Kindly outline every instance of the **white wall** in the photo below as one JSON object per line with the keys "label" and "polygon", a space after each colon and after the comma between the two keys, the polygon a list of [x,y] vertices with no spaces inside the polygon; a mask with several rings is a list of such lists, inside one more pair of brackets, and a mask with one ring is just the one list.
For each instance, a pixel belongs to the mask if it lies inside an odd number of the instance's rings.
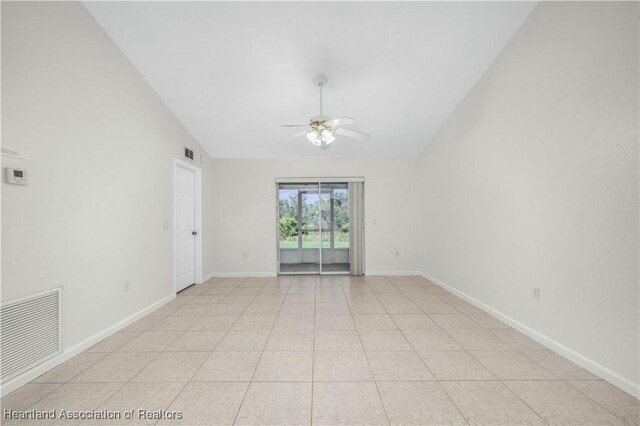
{"label": "white wall", "polygon": [[[173,293],[173,189],[174,157],[181,157],[184,143],[194,148],[198,159],[202,151],[190,135],[96,23],[80,3],[58,3],[2,2],[2,147],[19,150],[30,156],[30,162],[2,157],[2,165],[26,168],[29,182],[27,186],[2,185],[2,301],[8,300],[48,288],[63,286],[63,345],[67,349]],[[203,175],[205,191],[208,186],[210,161],[205,161]],[[130,281],[130,292],[124,293],[124,281]],[[170,225],[168,231],[162,228],[166,220]],[[205,208],[211,205],[205,198]]]}
{"label": "white wall", "polygon": [[209,213],[213,218],[212,224],[214,231],[205,236],[205,245],[213,249],[205,259],[205,271],[217,274],[273,274],[277,273],[276,190],[275,178],[280,177],[332,177],[361,176],[365,178],[365,256],[367,273],[416,271],[417,213],[417,196],[415,184],[415,174],[417,162],[415,158],[390,157],[386,158],[304,158],[276,159],[217,159],[213,161],[214,184],[208,197],[213,200],[220,200]]}
{"label": "white wall", "polygon": [[[421,156],[421,173],[425,246],[422,252],[422,271],[506,315],[567,348],[601,374],[627,390],[638,394],[639,335],[638,212],[638,3],[597,3],[541,2]],[[540,287],[541,301],[532,301],[532,288]]]}

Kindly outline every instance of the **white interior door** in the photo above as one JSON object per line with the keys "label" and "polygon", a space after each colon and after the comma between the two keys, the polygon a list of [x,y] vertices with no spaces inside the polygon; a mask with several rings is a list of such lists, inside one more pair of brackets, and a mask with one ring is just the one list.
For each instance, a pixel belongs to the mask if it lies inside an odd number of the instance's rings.
{"label": "white interior door", "polygon": [[195,258],[196,238],[197,234],[196,225],[195,209],[196,175],[195,171],[176,165],[175,200],[175,251],[176,291],[179,291],[195,283]]}

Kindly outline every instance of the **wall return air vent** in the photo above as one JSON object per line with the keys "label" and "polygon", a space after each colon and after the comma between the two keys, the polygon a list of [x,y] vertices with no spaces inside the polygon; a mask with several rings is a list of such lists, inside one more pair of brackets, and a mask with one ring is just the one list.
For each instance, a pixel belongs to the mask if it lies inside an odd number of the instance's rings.
{"label": "wall return air vent", "polygon": [[194,154],[193,150],[189,149],[190,148],[185,147],[184,152],[185,157],[191,160],[195,159],[194,158]]}
{"label": "wall return air vent", "polygon": [[3,302],[0,307],[0,382],[4,383],[25,372],[61,352],[61,316],[62,288],[58,287],[7,302]]}

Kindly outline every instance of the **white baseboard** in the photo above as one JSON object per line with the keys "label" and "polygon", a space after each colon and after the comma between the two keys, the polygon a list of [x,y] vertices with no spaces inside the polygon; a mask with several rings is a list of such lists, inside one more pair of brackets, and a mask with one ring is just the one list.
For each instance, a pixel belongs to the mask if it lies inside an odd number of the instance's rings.
{"label": "white baseboard", "polygon": [[176,295],[172,294],[164,298],[129,316],[115,324],[93,335],[81,342],[65,350],[61,353],[3,384],[0,389],[0,395],[3,397],[31,381],[62,363],[70,359],[104,339],[110,336],[141,318],[164,305],[174,299]]}
{"label": "white baseboard", "polygon": [[423,276],[423,273],[420,271],[366,271],[364,276]]}
{"label": "white baseboard", "polygon": [[421,271],[421,276],[461,298],[526,335],[546,347],[568,359],[601,378],[630,394],[636,398],[640,398],[640,385],[631,381],[589,358],[560,343],[491,307],[445,283]]}
{"label": "white baseboard", "polygon": [[[212,278],[239,277],[274,277],[279,276],[274,272],[214,272],[203,276],[203,283]],[[423,276],[423,272],[419,271],[367,271],[364,276]]]}
{"label": "white baseboard", "polygon": [[229,277],[227,278],[236,277],[276,277],[278,273],[272,272],[215,272],[206,275],[203,279],[203,282],[216,277],[222,278]]}

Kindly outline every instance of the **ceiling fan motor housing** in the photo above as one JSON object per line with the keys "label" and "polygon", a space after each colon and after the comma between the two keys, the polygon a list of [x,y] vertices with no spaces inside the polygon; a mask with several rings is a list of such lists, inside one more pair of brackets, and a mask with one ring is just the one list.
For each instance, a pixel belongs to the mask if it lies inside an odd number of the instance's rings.
{"label": "ceiling fan motor housing", "polygon": [[328,81],[326,76],[322,75],[319,75],[314,78],[314,83],[319,86],[322,86],[326,84],[327,82]]}
{"label": "ceiling fan motor housing", "polygon": [[312,125],[315,123],[323,123],[330,120],[331,118],[327,116],[321,115],[317,115],[319,116],[315,116],[310,119],[310,124]]}

